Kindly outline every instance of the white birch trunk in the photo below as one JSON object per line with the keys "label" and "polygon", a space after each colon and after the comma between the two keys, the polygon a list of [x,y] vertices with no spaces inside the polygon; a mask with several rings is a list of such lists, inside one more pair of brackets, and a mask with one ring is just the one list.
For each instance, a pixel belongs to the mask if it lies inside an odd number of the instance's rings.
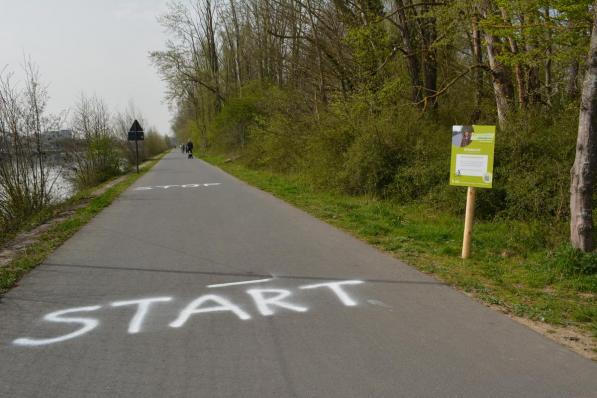
{"label": "white birch trunk", "polygon": [[583,251],[590,251],[594,249],[593,232],[592,202],[593,186],[595,181],[597,162],[597,0],[594,6],[596,13],[593,26],[586,73],[583,81],[575,162],[571,170],[570,206],[571,214],[571,245]]}

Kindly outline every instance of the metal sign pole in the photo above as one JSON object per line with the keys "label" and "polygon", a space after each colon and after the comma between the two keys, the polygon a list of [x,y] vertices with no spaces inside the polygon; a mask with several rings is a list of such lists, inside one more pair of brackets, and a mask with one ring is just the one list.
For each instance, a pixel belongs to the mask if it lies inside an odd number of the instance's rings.
{"label": "metal sign pole", "polygon": [[135,145],[136,151],[135,150],[136,160],[136,169],[138,175],[139,173],[139,157],[138,140],[144,140],[144,133],[143,129],[137,120],[134,120],[133,124],[130,129],[128,133],[128,141],[135,141]]}
{"label": "metal sign pole", "polygon": [[138,144],[138,139],[135,139],[136,153],[136,169],[138,175],[139,173],[139,161]]}

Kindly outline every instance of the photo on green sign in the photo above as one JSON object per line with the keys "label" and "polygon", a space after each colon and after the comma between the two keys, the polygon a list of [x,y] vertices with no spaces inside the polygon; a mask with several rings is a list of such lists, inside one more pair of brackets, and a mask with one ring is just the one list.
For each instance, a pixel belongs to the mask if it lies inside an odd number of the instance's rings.
{"label": "photo on green sign", "polygon": [[452,145],[450,179],[450,185],[459,186],[467,186],[483,188],[491,188],[493,180],[493,167],[495,140],[495,134],[496,130],[495,126],[473,125],[457,125],[452,127]]}

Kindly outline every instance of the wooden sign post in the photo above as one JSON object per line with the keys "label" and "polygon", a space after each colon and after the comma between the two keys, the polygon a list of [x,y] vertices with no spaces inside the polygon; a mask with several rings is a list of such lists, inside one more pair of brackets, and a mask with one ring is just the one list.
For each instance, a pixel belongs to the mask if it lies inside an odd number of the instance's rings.
{"label": "wooden sign post", "polygon": [[467,196],[467,201],[466,205],[465,218],[464,231],[462,252],[461,257],[465,259],[469,258],[471,250],[471,245],[473,230],[474,215],[475,197],[476,191],[474,187],[468,187]]}
{"label": "wooden sign post", "polygon": [[450,185],[468,187],[462,250],[461,257],[465,259],[470,258],[473,229],[476,188],[491,188],[493,180],[493,168],[495,136],[495,126],[476,126],[453,126],[452,133],[452,152],[450,178]]}

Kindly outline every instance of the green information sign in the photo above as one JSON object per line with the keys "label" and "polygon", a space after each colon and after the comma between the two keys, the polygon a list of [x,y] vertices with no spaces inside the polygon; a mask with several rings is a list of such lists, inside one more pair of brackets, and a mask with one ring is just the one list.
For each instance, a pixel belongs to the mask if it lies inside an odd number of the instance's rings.
{"label": "green information sign", "polygon": [[496,126],[472,125],[474,126],[453,126],[452,133],[452,144],[450,178],[450,185],[475,187],[482,188],[492,188],[495,138]]}

